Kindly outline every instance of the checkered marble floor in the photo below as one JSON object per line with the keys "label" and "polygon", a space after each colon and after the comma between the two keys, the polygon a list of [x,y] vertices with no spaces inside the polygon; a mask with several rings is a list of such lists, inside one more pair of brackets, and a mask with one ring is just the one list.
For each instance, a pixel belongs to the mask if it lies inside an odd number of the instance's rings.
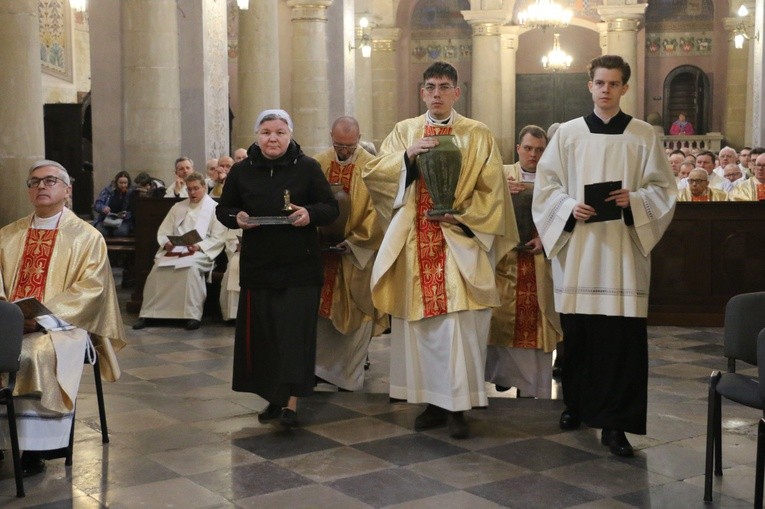
{"label": "checkered marble floor", "polygon": [[[134,331],[129,327],[136,317],[124,314],[129,346],[118,355],[124,373],[120,382],[105,385],[110,444],[101,444],[92,373],[86,369],[78,403],[74,465],[66,468],[61,460],[50,460],[43,474],[26,479],[27,498],[16,500],[10,460],[0,461],[0,507],[83,508],[109,507],[248,508],[496,508],[630,508],[750,507],[753,499],[757,411],[723,403],[723,444],[724,476],[715,480],[715,504],[706,505],[702,502],[707,380],[712,369],[724,369],[721,329],[650,327],[649,434],[629,437],[638,451],[635,458],[614,458],[599,442],[598,431],[587,428],[562,433],[556,424],[563,405],[560,400],[517,399],[510,393],[492,393],[489,408],[468,412],[472,438],[453,441],[445,429],[414,433],[412,422],[423,406],[390,402],[387,395],[388,345],[385,335],[374,339],[370,351],[371,366],[363,392],[341,393],[322,385],[313,397],[300,400],[298,412],[302,425],[291,433],[281,430],[277,424],[260,425],[256,416],[266,403],[255,395],[235,393],[230,388],[233,328],[207,319],[200,330],[190,332],[169,325]],[[752,366],[738,370],[754,374]]]}

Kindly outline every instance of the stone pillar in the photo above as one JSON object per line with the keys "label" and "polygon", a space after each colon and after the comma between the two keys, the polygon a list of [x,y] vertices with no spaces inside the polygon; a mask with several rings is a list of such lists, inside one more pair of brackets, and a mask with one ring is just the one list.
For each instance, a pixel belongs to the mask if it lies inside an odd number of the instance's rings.
{"label": "stone pillar", "polygon": [[234,146],[247,148],[255,141],[254,125],[259,113],[265,109],[281,108],[279,76],[280,76],[278,33],[278,0],[259,0],[249,2],[249,10],[239,10],[238,61],[237,65],[238,81],[238,110],[235,114]]}
{"label": "stone pillar", "polygon": [[737,17],[729,17],[722,20],[729,35],[727,67],[725,78],[725,100],[726,106],[723,116],[723,126],[722,131],[729,144],[740,149],[746,144],[747,96],[751,95],[751,88],[747,86],[748,74],[751,68],[749,59],[750,53],[748,45],[740,49],[735,48],[733,38],[735,30],[741,19]]}
{"label": "stone pillar", "polygon": [[501,65],[502,99],[501,103],[502,123],[501,135],[498,140],[504,164],[512,164],[516,159],[515,147],[516,141],[516,127],[515,123],[516,107],[516,56],[518,47],[520,26],[515,25],[502,27],[501,44]]}
{"label": "stone pillar", "polygon": [[753,28],[758,36],[755,39],[751,39],[747,42],[753,46],[752,51],[752,117],[751,121],[752,129],[752,135],[751,142],[752,146],[761,146],[765,145],[765,127],[763,123],[765,119],[765,0],[756,0]]}
{"label": "stone pillar", "polygon": [[38,6],[36,0],[23,0],[11,2],[0,2],[0,65],[3,71],[0,75],[0,125],[4,126],[0,144],[0,172],[3,176],[3,183],[0,187],[0,227],[32,211],[24,185],[29,168],[34,161],[44,158],[44,136],[41,70],[39,51],[39,33]]}
{"label": "stone pillar", "polygon": [[124,169],[132,173],[149,170],[155,176],[171,183],[174,177],[174,160],[180,155],[181,141],[177,6],[175,0],[122,0],[121,5],[123,22],[122,27],[123,55]]}
{"label": "stone pillar", "polygon": [[292,108],[291,114],[295,125],[294,137],[306,154],[315,154],[326,148],[330,142],[326,132],[330,123],[329,109],[328,61],[326,44],[327,36],[326,26],[327,18],[327,8],[332,4],[332,0],[287,0],[287,5],[292,8],[291,17],[293,31],[292,40],[292,63],[293,67]]}
{"label": "stone pillar", "polygon": [[635,82],[638,76],[637,45],[637,32],[648,4],[619,5],[609,5],[597,7],[598,12],[607,24],[608,41],[607,46],[607,54],[620,55],[631,67],[630,89],[621,100],[621,109],[626,113],[634,116],[639,112],[637,95],[639,84]]}
{"label": "stone pillar", "polygon": [[[362,138],[369,141],[373,141],[373,109],[372,86],[372,57],[367,58],[363,57],[360,49],[355,49],[355,116],[359,123]],[[356,29],[356,45],[361,40],[362,30],[359,28]],[[370,15],[366,13],[358,13],[356,18],[366,17],[369,21]]]}
{"label": "stone pillar", "polygon": [[396,70],[396,43],[400,34],[400,28],[380,27],[372,30],[373,47],[371,67],[372,81],[372,105],[374,114],[372,130],[372,140],[377,147],[391,131],[397,120],[398,104],[398,74]]}
{"label": "stone pillar", "polygon": [[181,154],[192,158],[196,163],[196,170],[203,168],[199,165],[207,159],[229,154],[228,47],[227,8],[225,3],[214,0],[179,0],[178,6],[185,15],[179,18],[179,35],[180,97],[183,107],[181,111]]}
{"label": "stone pillar", "polygon": [[499,140],[502,134],[503,111],[500,106],[502,102],[502,72],[500,27],[507,21],[508,15],[505,10],[471,10],[462,11],[462,15],[472,28],[473,55],[472,60],[472,73],[473,91],[471,95],[471,101],[472,117],[486,124],[494,134],[495,138]]}

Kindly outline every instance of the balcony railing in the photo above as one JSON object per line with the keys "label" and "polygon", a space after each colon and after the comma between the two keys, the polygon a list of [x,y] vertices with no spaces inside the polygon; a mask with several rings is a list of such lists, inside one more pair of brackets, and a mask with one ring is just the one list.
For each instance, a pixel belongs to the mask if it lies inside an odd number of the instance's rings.
{"label": "balcony railing", "polygon": [[708,150],[718,153],[721,148],[723,137],[722,133],[716,132],[712,132],[704,135],[690,135],[692,136],[682,135],[673,136],[665,135],[661,136],[662,141],[665,148],[675,149],[679,149],[686,147],[693,149]]}

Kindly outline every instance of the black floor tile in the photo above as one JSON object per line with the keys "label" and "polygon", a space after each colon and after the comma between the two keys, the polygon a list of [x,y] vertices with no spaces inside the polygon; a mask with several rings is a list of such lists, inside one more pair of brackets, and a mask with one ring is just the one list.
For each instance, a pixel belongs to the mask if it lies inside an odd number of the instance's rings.
{"label": "black floor tile", "polygon": [[261,463],[248,464],[192,476],[189,479],[202,486],[231,500],[235,500],[303,486],[314,483],[310,479],[270,462],[259,462]]}
{"label": "black floor tile", "polygon": [[596,455],[541,438],[535,438],[482,450],[481,453],[533,471],[540,471],[599,458]]}
{"label": "black floor tile", "polygon": [[291,430],[283,430],[277,422],[274,426],[274,432],[232,440],[232,444],[270,460],[314,452],[342,446],[343,445],[335,441],[318,435],[304,429],[298,428]]}
{"label": "black floor tile", "polygon": [[507,507],[527,509],[549,509],[564,508],[582,504],[603,498],[601,495],[537,474],[527,474],[505,480],[469,488],[465,491]]}
{"label": "black floor tile", "polygon": [[402,503],[453,491],[455,488],[423,476],[411,471],[399,469],[390,469],[343,479],[328,484],[329,487],[346,494],[376,508]]}
{"label": "black floor tile", "polygon": [[355,448],[399,466],[442,458],[468,451],[465,449],[423,434],[418,433],[356,444]]}

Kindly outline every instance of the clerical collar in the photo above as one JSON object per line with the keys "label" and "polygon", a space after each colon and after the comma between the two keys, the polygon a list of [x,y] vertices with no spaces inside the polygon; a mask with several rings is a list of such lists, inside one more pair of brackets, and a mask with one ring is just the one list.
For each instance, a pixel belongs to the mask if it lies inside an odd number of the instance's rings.
{"label": "clerical collar", "polygon": [[426,112],[426,120],[427,118],[428,123],[438,125],[451,125],[454,115],[454,110],[452,110],[448,118],[444,120],[439,120],[433,119],[429,112]]}
{"label": "clerical collar", "polygon": [[64,210],[50,217],[46,218],[40,218],[35,214],[32,219],[32,229],[38,229],[51,230],[56,229]]}
{"label": "clerical collar", "polygon": [[597,116],[594,112],[584,118],[585,121],[591,133],[598,134],[618,135],[623,134],[633,117],[629,116],[620,110],[617,114],[610,118],[607,123]]}

